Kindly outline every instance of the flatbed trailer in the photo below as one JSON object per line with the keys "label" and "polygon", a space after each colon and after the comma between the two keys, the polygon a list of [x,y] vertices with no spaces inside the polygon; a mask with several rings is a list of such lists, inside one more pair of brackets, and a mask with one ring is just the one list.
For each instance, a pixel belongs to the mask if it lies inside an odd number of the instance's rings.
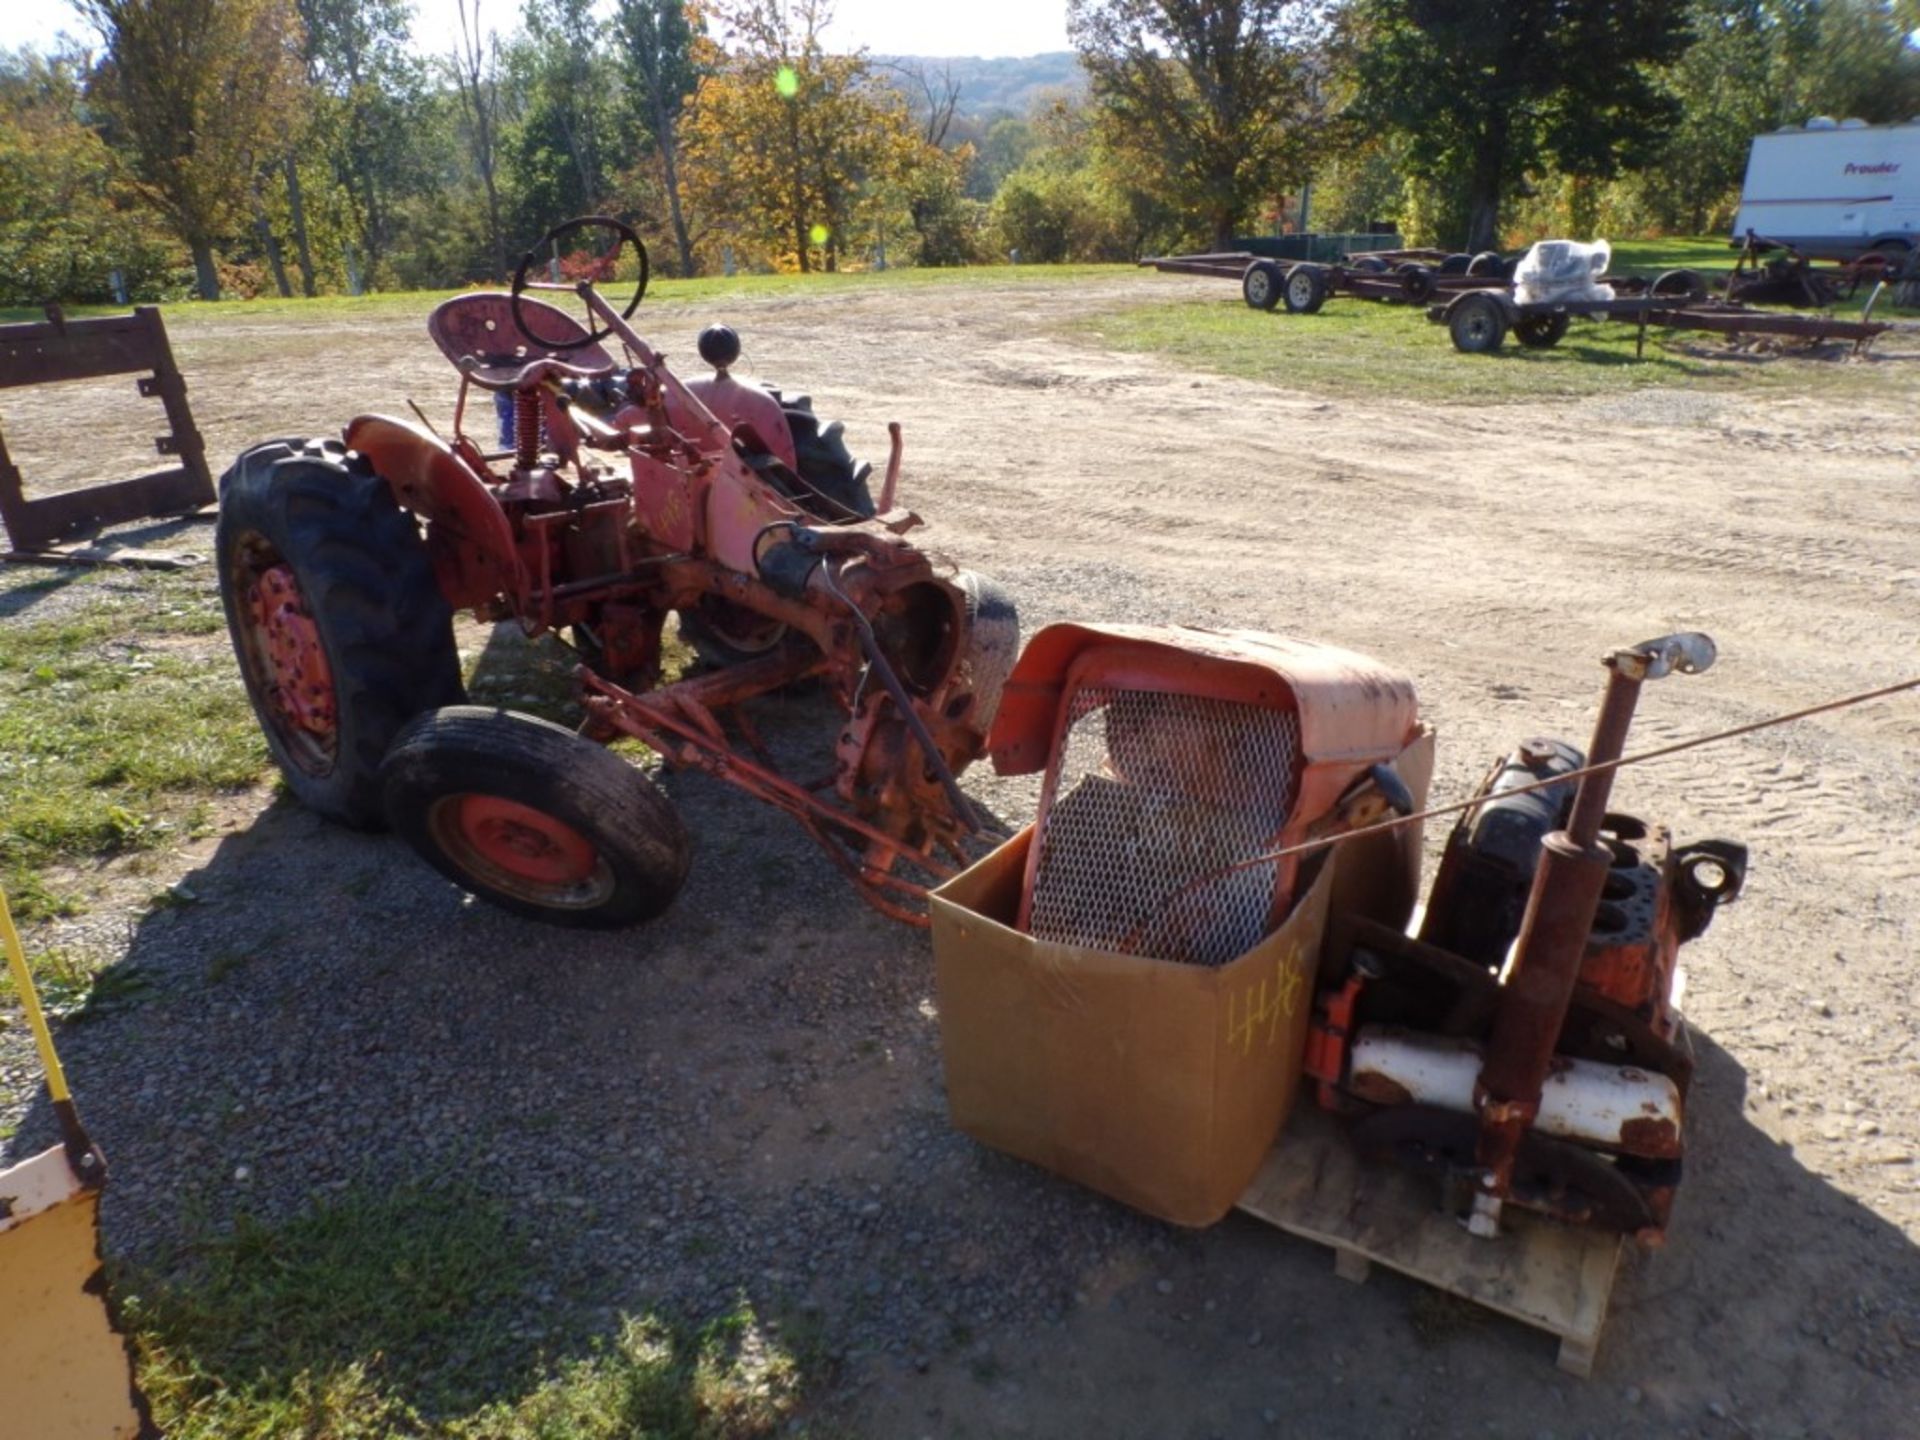
{"label": "flatbed trailer", "polygon": [[1547,349],[1559,344],[1574,317],[1616,320],[1638,326],[1636,355],[1642,354],[1649,327],[1744,335],[1771,335],[1814,342],[1851,340],[1857,353],[1891,326],[1871,320],[1872,300],[1859,320],[1828,315],[1784,314],[1713,299],[1701,291],[1682,296],[1659,293],[1658,281],[1646,293],[1605,299],[1520,303],[1511,292],[1485,291],[1455,296],[1426,310],[1430,322],[1447,325],[1454,347],[1463,353],[1484,354],[1499,350],[1510,332],[1527,349]]}
{"label": "flatbed trailer", "polygon": [[[1291,314],[1313,314],[1331,297],[1342,295],[1388,303],[1419,304],[1441,295],[1506,286],[1510,267],[1496,257],[1463,257],[1432,248],[1351,253],[1335,263],[1281,261],[1244,252],[1224,252],[1149,258],[1138,263],[1164,272],[1240,279],[1245,302],[1254,309],[1271,310],[1281,305]],[[1464,260],[1469,269],[1446,271],[1441,266]]]}

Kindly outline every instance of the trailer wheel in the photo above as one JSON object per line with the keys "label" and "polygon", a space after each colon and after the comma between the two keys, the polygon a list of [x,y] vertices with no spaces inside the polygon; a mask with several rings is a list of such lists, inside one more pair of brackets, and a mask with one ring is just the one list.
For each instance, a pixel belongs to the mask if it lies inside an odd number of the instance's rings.
{"label": "trailer wheel", "polygon": [[1284,285],[1284,275],[1280,267],[1272,261],[1262,259],[1251,262],[1244,271],[1242,280],[1243,298],[1248,306],[1257,310],[1272,311],[1279,302]]}
{"label": "trailer wheel", "polygon": [[1504,265],[1502,258],[1497,252],[1485,251],[1472,256],[1464,272],[1470,277],[1485,277],[1496,278],[1500,276]]}
{"label": "trailer wheel", "polygon": [[1473,259],[1470,254],[1455,252],[1444,257],[1438,266],[1438,274],[1443,276],[1466,275]]}
{"label": "trailer wheel", "polygon": [[1513,335],[1523,347],[1536,350],[1545,350],[1555,347],[1567,332],[1570,324],[1570,318],[1564,311],[1550,314],[1522,316],[1513,326]]}
{"label": "trailer wheel", "polygon": [[1497,301],[1485,294],[1470,293],[1456,302],[1450,311],[1448,323],[1453,344],[1460,352],[1470,354],[1492,354],[1503,344],[1508,326],[1506,314]]}
{"label": "trailer wheel", "polygon": [[1649,288],[1649,293],[1654,296],[1684,298],[1704,297],[1707,292],[1706,282],[1698,272],[1690,269],[1677,269],[1664,272],[1655,279]]}
{"label": "trailer wheel", "polygon": [[1427,267],[1410,261],[1400,268],[1400,283],[1402,292],[1409,303],[1422,303],[1431,298],[1436,289],[1433,271]]}
{"label": "trailer wheel", "polygon": [[1286,309],[1292,314],[1314,314],[1321,308],[1327,296],[1327,282],[1324,274],[1318,267],[1301,264],[1293,267],[1286,275],[1283,296]]}
{"label": "trailer wheel", "polygon": [[648,776],[599,745],[536,717],[477,706],[451,706],[420,715],[397,736],[380,769],[388,822],[429,864],[469,892],[517,915],[578,928],[620,928],[655,917],[671,903],[685,880],[690,858],[689,840],[671,801]]}

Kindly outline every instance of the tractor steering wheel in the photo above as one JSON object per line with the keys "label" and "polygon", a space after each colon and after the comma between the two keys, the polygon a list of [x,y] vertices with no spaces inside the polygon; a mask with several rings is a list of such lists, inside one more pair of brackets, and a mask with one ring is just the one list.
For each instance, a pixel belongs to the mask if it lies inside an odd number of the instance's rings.
{"label": "tractor steering wheel", "polygon": [[[530,343],[552,352],[567,352],[596,344],[612,334],[612,325],[593,328],[594,314],[590,310],[584,330],[557,335],[541,333],[539,307],[522,305],[522,296],[529,289],[572,289],[572,284],[584,280],[616,290],[609,298],[623,321],[633,315],[645,293],[650,275],[647,248],[631,227],[610,217],[585,215],[555,226],[521,257],[512,281],[511,308],[514,323]],[[617,293],[629,282],[619,276],[624,246],[631,244],[637,256],[637,276],[631,296],[621,309]],[[550,279],[529,279],[551,265]],[[557,321],[547,318],[547,329],[553,329]]]}

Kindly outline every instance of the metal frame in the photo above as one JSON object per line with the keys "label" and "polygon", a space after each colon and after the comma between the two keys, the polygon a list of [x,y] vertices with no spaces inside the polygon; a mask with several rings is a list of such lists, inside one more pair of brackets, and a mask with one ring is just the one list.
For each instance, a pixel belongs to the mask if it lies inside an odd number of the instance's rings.
{"label": "metal frame", "polygon": [[138,373],[139,394],[162,401],[170,429],[154,441],[159,455],[178,457],[180,464],[131,479],[82,488],[31,500],[25,496],[23,478],[0,437],[0,514],[13,552],[43,552],[58,543],[123,522],[192,510],[215,503],[216,495],[200,435],[192,420],[184,381],[173,357],[159,308],[139,306],[129,315],[68,319],[58,305],[46,306],[46,320],[0,326],[0,389]]}

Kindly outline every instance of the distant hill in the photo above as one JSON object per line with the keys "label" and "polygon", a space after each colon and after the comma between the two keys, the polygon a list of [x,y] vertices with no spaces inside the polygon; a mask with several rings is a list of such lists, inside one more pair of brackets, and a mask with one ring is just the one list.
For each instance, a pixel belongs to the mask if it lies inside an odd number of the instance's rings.
{"label": "distant hill", "polygon": [[873,56],[876,65],[891,63],[920,66],[931,78],[946,70],[961,86],[956,114],[981,121],[1000,114],[1025,116],[1036,99],[1051,92],[1085,90],[1085,77],[1072,50],[1030,56],[1001,58]]}

